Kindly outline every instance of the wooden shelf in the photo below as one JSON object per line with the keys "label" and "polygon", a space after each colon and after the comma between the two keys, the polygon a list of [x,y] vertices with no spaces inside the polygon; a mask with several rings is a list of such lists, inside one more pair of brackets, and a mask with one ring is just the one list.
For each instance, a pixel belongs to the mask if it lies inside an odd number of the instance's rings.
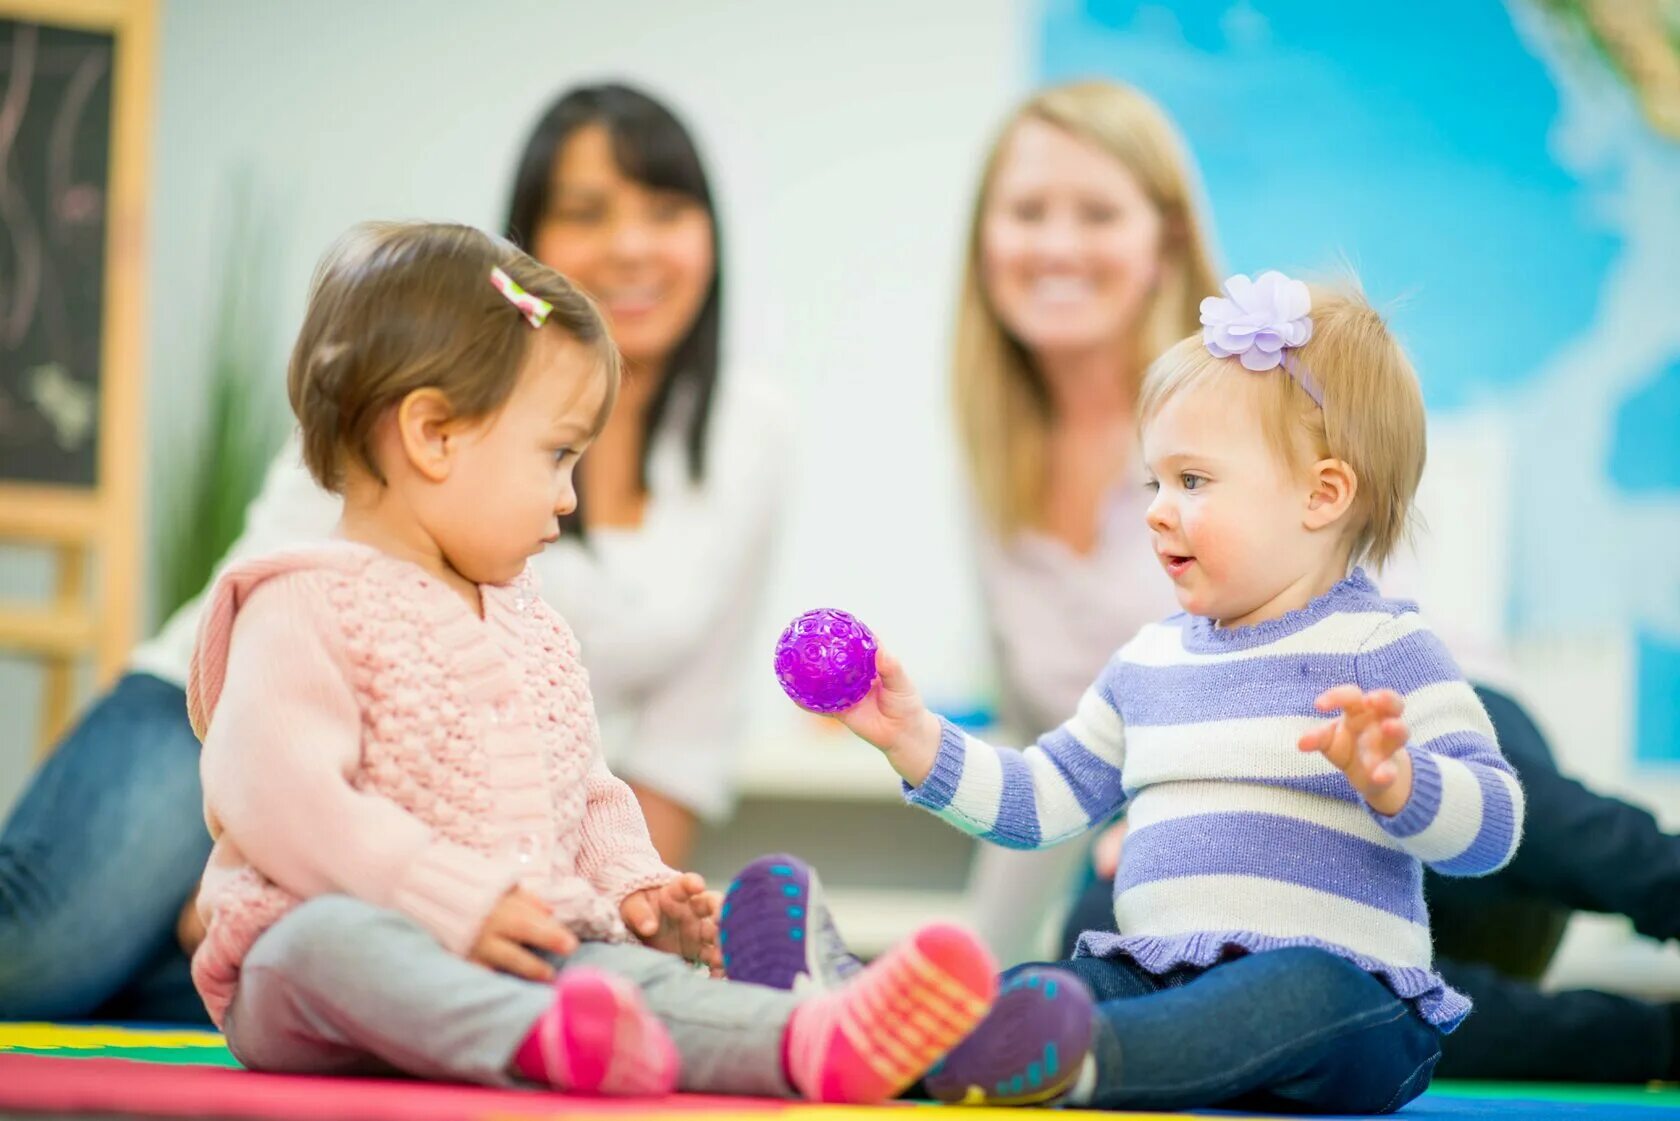
{"label": "wooden shelf", "polygon": [[86,543],[96,539],[102,527],[102,500],[90,489],[29,484],[0,483],[0,538],[30,543]]}
{"label": "wooden shelf", "polygon": [[0,601],[0,648],[56,658],[71,658],[88,654],[93,644],[96,631],[90,612],[82,606],[55,607]]}

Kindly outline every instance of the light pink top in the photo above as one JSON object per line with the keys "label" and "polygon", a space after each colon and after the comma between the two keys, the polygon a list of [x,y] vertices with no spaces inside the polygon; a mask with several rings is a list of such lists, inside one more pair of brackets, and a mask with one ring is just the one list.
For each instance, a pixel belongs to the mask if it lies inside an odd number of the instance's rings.
{"label": "light pink top", "polygon": [[980,576],[987,615],[999,664],[1003,723],[1013,733],[1030,737],[1054,728],[1075,711],[1080,698],[1115,651],[1144,626],[1179,611],[1170,581],[1158,562],[1145,520],[1149,497],[1140,481],[1127,477],[1111,489],[1101,511],[1096,545],[1088,555],[1078,553],[1061,541],[1036,531],[1022,531],[1006,543],[984,528],[977,534]]}
{"label": "light pink top", "polygon": [[676,875],[659,860],[634,797],[603,762],[588,682],[571,630],[538,594],[529,571],[511,585],[482,588],[483,619],[454,591],[416,566],[368,548],[342,542],[241,562],[220,577],[205,613],[188,680],[188,712],[201,739],[206,818],[215,843],[199,900],[209,931],[192,964],[195,983],[218,1024],[236,989],[241,961],[259,935],[298,902],[320,894],[344,893],[410,916],[452,953],[466,955],[494,903],[516,883],[539,895],[580,938],[625,939],[618,907],[627,894]]}

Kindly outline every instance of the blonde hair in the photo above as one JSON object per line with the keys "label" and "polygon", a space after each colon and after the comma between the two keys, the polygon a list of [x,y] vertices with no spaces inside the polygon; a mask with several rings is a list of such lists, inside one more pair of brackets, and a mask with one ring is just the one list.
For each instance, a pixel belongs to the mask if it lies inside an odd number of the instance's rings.
{"label": "blonde hair", "polygon": [[1195,174],[1181,139],[1164,112],[1137,89],[1112,81],[1082,81],[1044,89],[1019,106],[1001,129],[986,159],[971,218],[954,345],[953,400],[961,440],[979,505],[995,529],[1006,536],[1037,521],[1043,502],[1045,444],[1051,417],[1044,386],[1021,344],[1006,330],[984,289],[981,266],[984,217],[995,174],[1014,130],[1024,121],[1039,120],[1100,148],[1124,166],[1159,212],[1163,229],[1159,276],[1139,316],[1136,331],[1139,369],[1199,323],[1199,300],[1217,291],[1217,281],[1195,202]]}
{"label": "blonde hair", "polygon": [[498,266],[525,291],[553,305],[542,329],[559,329],[595,351],[609,386],[595,428],[603,425],[616,399],[622,364],[597,306],[564,277],[502,240],[469,226],[418,222],[366,222],[353,227],[334,242],[315,269],[304,319],[288,365],[288,398],[302,430],[303,458],[313,477],[327,490],[340,490],[349,459],[384,482],[371,450],[374,430],[381,418],[412,392],[426,387],[441,390],[456,416],[469,421],[496,413],[512,394],[536,330],[490,281],[491,270]]}
{"label": "blonde hair", "polygon": [[[1245,370],[1236,357],[1216,358],[1206,349],[1199,332],[1171,347],[1147,372],[1139,399],[1139,424],[1146,424],[1172,398],[1216,377],[1260,378],[1260,423],[1273,450],[1294,470],[1323,459],[1344,460],[1356,474],[1356,492],[1347,529],[1352,561],[1380,568],[1408,536],[1413,501],[1426,459],[1425,411],[1417,376],[1405,352],[1356,283],[1310,286],[1312,337],[1305,345],[1289,352],[1289,367],[1258,373]],[[1310,378],[1324,401],[1321,409],[1301,386],[1300,377]]]}

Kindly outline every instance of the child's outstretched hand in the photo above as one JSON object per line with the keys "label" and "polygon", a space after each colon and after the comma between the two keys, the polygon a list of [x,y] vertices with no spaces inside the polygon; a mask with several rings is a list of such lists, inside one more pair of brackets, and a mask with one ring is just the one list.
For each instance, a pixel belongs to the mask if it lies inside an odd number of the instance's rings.
{"label": "child's outstretched hand", "polygon": [[1404,706],[1398,693],[1385,689],[1367,693],[1356,685],[1343,685],[1324,692],[1314,702],[1318,711],[1328,713],[1340,709],[1343,715],[1302,735],[1298,744],[1300,750],[1319,752],[1346,775],[1353,786],[1377,812],[1390,816],[1399,812],[1410,798],[1412,786],[1412,765],[1405,748],[1410,734],[1405,723],[1400,719]]}
{"label": "child's outstretched hand", "polygon": [[532,947],[563,956],[577,949],[578,939],[568,928],[554,919],[547,905],[536,895],[520,887],[513,887],[501,898],[486,919],[467,959],[497,970],[544,983],[554,978],[555,970],[549,962],[531,952]]}
{"label": "child's outstretched hand", "polygon": [[899,661],[881,648],[876,655],[877,678],[870,691],[856,706],[836,714],[837,719],[856,734],[884,752],[896,770],[912,785],[920,785],[931,770],[939,748],[941,733],[939,721],[926,707]]}
{"label": "child's outstretched hand", "polygon": [[721,898],[717,892],[707,890],[703,877],[696,873],[683,873],[661,885],[640,890],[627,896],[621,905],[621,916],[627,928],[647,946],[707,965],[714,976],[722,976],[722,956],[717,940]]}

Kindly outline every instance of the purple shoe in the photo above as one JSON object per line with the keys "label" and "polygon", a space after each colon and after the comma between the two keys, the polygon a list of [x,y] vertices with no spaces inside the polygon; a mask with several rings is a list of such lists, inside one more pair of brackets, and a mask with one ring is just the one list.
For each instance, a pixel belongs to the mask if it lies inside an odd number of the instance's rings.
{"label": "purple shoe", "polygon": [[782,989],[826,991],[840,987],[863,966],[846,948],[823,901],[821,884],[813,867],[788,853],[758,858],[744,868],[727,889],[722,909],[719,937],[727,978]]}
{"label": "purple shoe", "polygon": [[929,1095],[940,1102],[1008,1106],[1040,1104],[1058,1098],[1073,1088],[1091,1047],[1095,1010],[1094,1002],[1085,984],[1072,973],[1052,968],[1032,968],[1017,973],[1001,986],[994,1006],[974,1031],[925,1075],[924,1085]]}

